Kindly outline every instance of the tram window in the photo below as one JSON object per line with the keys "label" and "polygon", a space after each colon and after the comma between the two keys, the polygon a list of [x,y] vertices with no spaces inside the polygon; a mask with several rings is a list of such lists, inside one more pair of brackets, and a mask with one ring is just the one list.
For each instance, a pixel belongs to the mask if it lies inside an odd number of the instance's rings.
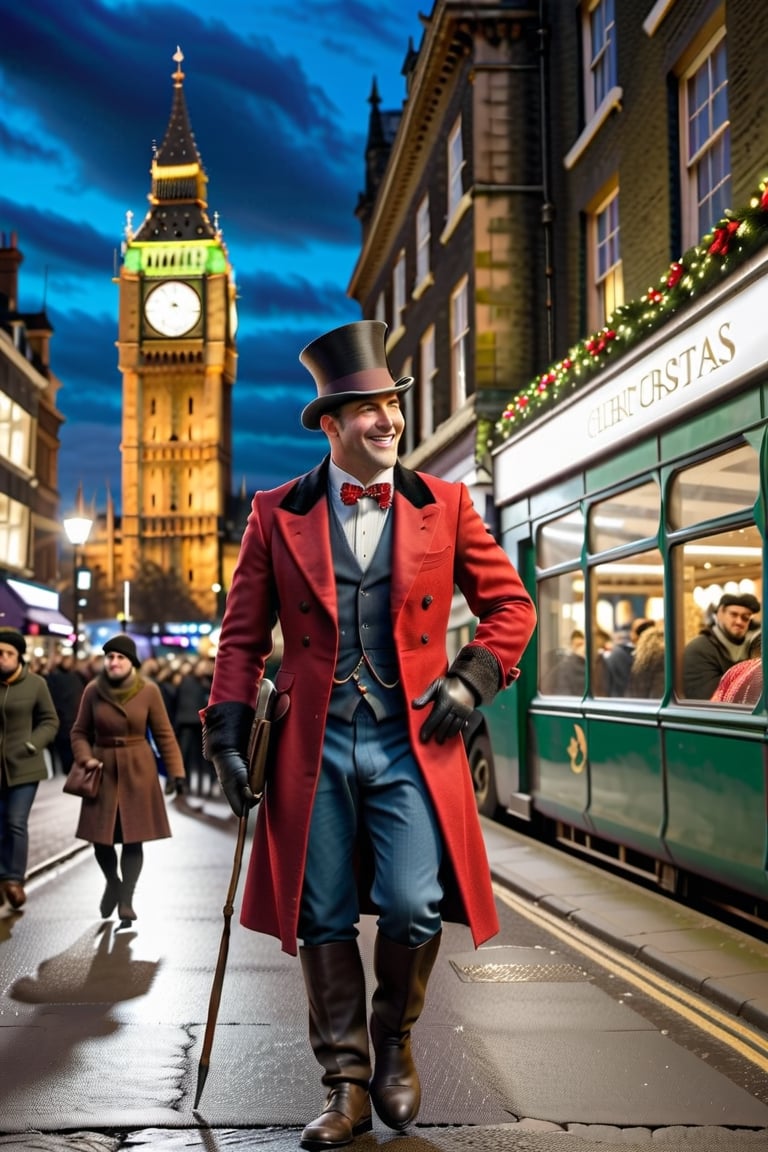
{"label": "tram window", "polygon": [[656,483],[649,482],[593,505],[589,514],[589,552],[601,552],[646,539],[656,539],[658,535],[660,515],[660,492]]}
{"label": "tram window", "polygon": [[[630,680],[640,630],[662,623],[664,614],[664,572],[662,556],[658,549],[650,549],[613,561],[602,563],[591,569],[592,615],[595,629],[591,654],[590,695],[601,697],[638,696],[660,698],[663,694],[663,646],[661,650],[661,677],[644,676],[641,681],[642,687]],[[601,645],[597,640],[598,631],[609,638]],[[644,660],[651,656],[649,647],[644,653]],[[659,672],[657,661],[654,671]]]}
{"label": "tram window", "polygon": [[576,696],[583,697],[586,685],[586,665],[584,635],[585,620],[584,603],[584,579],[580,569],[541,580],[537,588],[538,612],[537,632],[539,649],[540,690],[543,694]]}
{"label": "tram window", "polygon": [[580,561],[584,534],[584,518],[581,510],[575,509],[566,515],[541,526],[537,534],[536,551],[536,564],[539,569],[546,569],[570,562]]}
{"label": "tram window", "polygon": [[737,448],[681,471],[675,475],[671,483],[667,508],[667,517],[670,528],[679,529],[753,508],[759,492],[760,471],[758,454],[748,443]]}
{"label": "tram window", "polygon": [[[710,679],[697,674],[694,658],[695,649],[687,648],[701,632],[709,632],[716,623],[717,607],[723,594],[752,595],[759,599],[762,582],[762,542],[758,529],[751,524],[738,529],[701,537],[676,546],[672,552],[675,595],[676,658],[675,673],[675,691],[678,698],[709,700],[717,687],[717,660],[713,660]],[[733,656],[741,660],[755,655],[760,639],[760,619],[758,611],[746,614],[750,619],[735,622],[733,635],[724,637],[715,635],[725,656],[724,672]],[[742,636],[743,623],[749,624]]]}

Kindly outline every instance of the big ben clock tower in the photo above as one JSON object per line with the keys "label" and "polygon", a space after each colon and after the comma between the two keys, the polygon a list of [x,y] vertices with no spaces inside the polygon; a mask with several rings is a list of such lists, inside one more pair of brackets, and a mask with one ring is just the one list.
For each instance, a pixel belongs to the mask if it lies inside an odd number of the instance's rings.
{"label": "big ben clock tower", "polygon": [[177,49],[171,117],[163,140],[152,158],[150,209],[135,233],[128,223],[119,280],[119,368],[123,376],[122,464],[122,537],[124,578],[131,579],[151,563],[179,577],[204,616],[214,617],[218,600],[214,589],[221,578],[221,533],[231,487],[231,392],[236,373],[234,278],[221,232],[207,216],[206,177],[190,125],[183,89],[182,52]]}

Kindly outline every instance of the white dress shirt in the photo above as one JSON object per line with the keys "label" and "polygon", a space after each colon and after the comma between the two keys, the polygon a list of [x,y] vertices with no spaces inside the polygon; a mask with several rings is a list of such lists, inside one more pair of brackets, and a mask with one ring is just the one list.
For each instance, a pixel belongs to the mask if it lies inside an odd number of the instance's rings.
{"label": "white dress shirt", "polygon": [[393,483],[394,468],[386,469],[377,474],[374,479],[365,484],[340,468],[331,459],[329,471],[329,488],[331,505],[342,527],[346,538],[362,569],[366,570],[375,552],[390,509],[381,509],[376,501],[369,497],[365,497],[350,505],[345,505],[342,501],[340,493],[341,487],[345,482],[364,487],[368,487],[371,483]]}

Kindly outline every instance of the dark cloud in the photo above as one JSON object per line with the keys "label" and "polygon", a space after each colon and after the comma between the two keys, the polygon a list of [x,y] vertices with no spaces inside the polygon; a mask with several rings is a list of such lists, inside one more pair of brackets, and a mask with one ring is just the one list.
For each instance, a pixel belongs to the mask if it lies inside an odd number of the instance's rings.
{"label": "dark cloud", "polygon": [[[162,8],[162,23],[182,40],[185,94],[196,139],[206,170],[213,174],[208,193],[227,225],[250,236],[300,246],[313,236],[332,243],[349,244],[358,237],[353,214],[357,188],[349,186],[349,173],[357,168],[363,181],[363,138],[347,130],[343,111],[333,106],[320,86],[310,82],[299,59],[278,49],[268,37],[240,37],[220,21],[204,21],[186,7],[171,4]],[[161,142],[172,101],[173,44],[158,35],[158,8],[150,4],[125,5],[112,10],[91,0],[81,0],[75,5],[59,5],[58,1],[18,4],[1,1],[0,63],[14,100],[33,110],[48,135],[65,146],[84,186],[98,188],[133,208],[146,201],[153,144]]]}
{"label": "dark cloud", "polygon": [[348,298],[342,284],[326,281],[311,282],[303,276],[292,274],[279,276],[269,272],[258,272],[238,276],[238,292],[241,312],[244,308],[260,316],[289,315],[299,318],[314,316],[326,318],[329,328],[335,323],[360,318],[359,306]]}
{"label": "dark cloud", "polygon": [[4,121],[0,120],[0,154],[26,162],[39,161],[54,164],[61,161],[61,155],[55,148],[42,146],[30,133],[22,134],[11,129]]}
{"label": "dark cloud", "polygon": [[[404,57],[407,44],[403,15],[396,5],[382,5],[380,0],[369,4],[362,0],[304,0],[300,6],[293,5],[280,8],[281,13],[288,19],[317,26],[336,29],[340,55],[348,53],[350,43],[358,44],[362,59],[373,62],[377,59],[376,47],[382,48],[386,47],[396,52],[402,50]],[[339,34],[343,31],[345,35],[343,41]],[[432,8],[430,2],[425,7]]]}
{"label": "dark cloud", "polygon": [[76,0],[0,0],[0,164],[7,162],[0,188],[0,232],[16,232],[24,259],[18,284],[21,311],[46,310],[53,325],[52,368],[62,384],[56,400],[63,414],[59,475],[63,509],[72,504],[78,484],[102,509],[108,487],[120,507],[122,379],[117,367],[118,274],[127,210],[138,228],[147,207],[153,146],[161,143],[172,107],[175,44],[183,50],[184,93],[198,148],[208,176],[209,215],[217,212],[237,278],[239,295],[238,374],[233,393],[233,480],[237,489],[243,477],[249,490],[276,485],[312,466],[327,451],[325,438],[300,427],[300,411],[315,395],[314,383],[297,358],[302,347],[326,329],[359,317],[359,307],[345,295],[361,241],[354,208],[364,181],[364,153],[371,79],[405,90],[400,71],[410,33],[418,32],[414,0],[382,5],[379,0],[303,0],[302,4],[222,1],[211,7],[190,0]]}
{"label": "dark cloud", "polygon": [[98,510],[104,510],[108,491],[119,501],[121,477],[120,436],[120,425],[109,424],[96,420],[88,420],[79,425],[76,437],[63,434],[59,458],[61,503],[62,513],[66,514],[74,506],[78,488],[82,486],[84,501]]}
{"label": "dark cloud", "polygon": [[[64,297],[82,287],[81,277],[103,277],[105,296],[104,307],[115,312],[116,294],[111,290],[119,239],[116,232],[112,238],[87,221],[40,209],[25,202],[16,201],[0,196],[0,220],[4,232],[16,231],[18,243],[24,257],[23,269],[20,275],[20,299],[24,300],[24,276],[26,270],[47,274],[49,288],[56,288]],[[39,305],[35,303],[20,306],[31,310]]]}

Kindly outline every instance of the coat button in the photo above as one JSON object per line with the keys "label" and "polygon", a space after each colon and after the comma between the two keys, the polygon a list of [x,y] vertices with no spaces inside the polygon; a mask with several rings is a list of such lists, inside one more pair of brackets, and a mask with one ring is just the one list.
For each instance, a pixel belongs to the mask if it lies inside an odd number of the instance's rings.
{"label": "coat button", "polygon": [[421,643],[426,645],[429,641],[429,635],[425,633],[420,636]]}
{"label": "coat button", "polygon": [[422,600],[422,608],[426,609],[430,606],[433,601],[433,597],[430,595],[425,595]]}
{"label": "coat button", "polygon": [[302,637],[302,641],[301,642],[304,647],[309,647],[310,645],[310,637],[306,635]]}
{"label": "coat button", "polygon": [[310,604],[306,601],[300,601],[299,608],[300,612],[304,613],[308,613],[310,610]]}

